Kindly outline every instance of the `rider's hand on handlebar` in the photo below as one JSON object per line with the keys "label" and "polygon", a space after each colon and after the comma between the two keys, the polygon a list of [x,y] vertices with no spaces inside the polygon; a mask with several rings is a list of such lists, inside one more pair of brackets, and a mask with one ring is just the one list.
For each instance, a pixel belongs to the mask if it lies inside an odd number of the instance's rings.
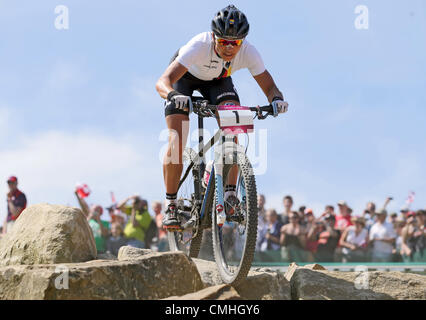
{"label": "rider's hand on handlebar", "polygon": [[271,104],[273,108],[273,115],[274,117],[278,116],[279,113],[284,113],[288,111],[288,103],[280,99],[275,99]]}
{"label": "rider's hand on handlebar", "polygon": [[177,91],[173,90],[175,91],[171,91],[168,95],[167,100],[175,103],[176,108],[183,110],[186,109],[190,112],[192,111],[192,101],[190,96],[187,96],[182,94]]}

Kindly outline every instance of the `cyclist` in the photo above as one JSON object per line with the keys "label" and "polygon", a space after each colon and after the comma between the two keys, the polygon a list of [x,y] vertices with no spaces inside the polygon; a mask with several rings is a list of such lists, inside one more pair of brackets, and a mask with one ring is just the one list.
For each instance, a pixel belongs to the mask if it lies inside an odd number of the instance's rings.
{"label": "cyclist", "polygon": [[[163,227],[167,229],[178,228],[176,201],[178,186],[183,168],[182,155],[186,144],[189,126],[189,112],[192,106],[191,97],[195,89],[212,104],[222,105],[226,104],[240,105],[239,97],[232,82],[231,73],[244,68],[248,68],[250,72],[272,105],[275,116],[288,110],[288,106],[270,74],[265,68],[261,57],[256,48],[245,39],[249,31],[249,24],[245,15],[232,4],[216,13],[211,23],[212,32],[205,32],[198,34],[176,52],[167,68],[156,84],[156,89],[162,98],[166,99],[165,104],[165,113],[166,123],[169,130],[169,145],[163,161],[163,172],[166,191],[166,210],[163,221]],[[231,171],[225,187],[225,202],[237,201],[235,193],[238,170],[236,166]]]}

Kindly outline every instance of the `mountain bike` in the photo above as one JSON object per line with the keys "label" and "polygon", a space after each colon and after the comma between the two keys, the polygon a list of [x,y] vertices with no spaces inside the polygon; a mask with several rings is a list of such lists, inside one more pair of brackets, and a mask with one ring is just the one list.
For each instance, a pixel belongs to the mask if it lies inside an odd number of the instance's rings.
{"label": "mountain bike", "polygon": [[[211,105],[208,101],[198,97],[193,97],[192,112],[198,115],[198,133],[199,143],[197,152],[190,148],[185,149],[183,155],[183,175],[179,183],[177,198],[178,219],[181,225],[181,229],[168,232],[169,247],[171,251],[184,251],[188,256],[196,258],[199,254],[204,230],[211,228],[214,258],[217,264],[219,272],[224,282],[230,284],[236,284],[245,279],[251,267],[256,245],[258,217],[257,212],[257,194],[255,178],[252,166],[246,154],[247,149],[235,143],[235,136],[242,133],[248,133],[254,129],[253,122],[255,118],[262,120],[273,114],[272,106],[247,107],[231,105]],[[224,201],[224,188],[231,170],[235,165],[238,169],[236,192],[239,203],[229,203]],[[204,120],[208,117],[216,117],[220,128],[208,142],[204,145]],[[211,165],[210,172],[206,172],[205,154],[215,144],[214,161]],[[230,238],[237,238],[231,244],[240,248],[237,254],[230,254],[225,242]]]}

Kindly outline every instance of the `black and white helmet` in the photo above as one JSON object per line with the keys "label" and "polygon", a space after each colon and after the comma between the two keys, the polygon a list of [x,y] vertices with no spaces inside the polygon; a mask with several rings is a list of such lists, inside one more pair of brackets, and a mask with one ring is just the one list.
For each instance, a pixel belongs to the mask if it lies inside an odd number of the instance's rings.
{"label": "black and white helmet", "polygon": [[241,39],[247,36],[249,29],[249,24],[247,19],[245,15],[233,5],[229,5],[218,12],[213,19],[211,24],[213,33],[218,37],[230,39]]}

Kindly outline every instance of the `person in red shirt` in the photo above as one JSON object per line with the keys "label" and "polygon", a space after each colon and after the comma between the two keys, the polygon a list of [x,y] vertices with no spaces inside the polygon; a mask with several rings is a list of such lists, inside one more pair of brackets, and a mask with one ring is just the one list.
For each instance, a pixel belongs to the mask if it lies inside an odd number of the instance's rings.
{"label": "person in red shirt", "polygon": [[9,191],[7,194],[7,209],[8,213],[3,229],[3,233],[10,232],[11,229],[14,223],[19,216],[26,207],[27,201],[25,194],[18,189],[18,180],[16,176],[10,176],[7,181],[9,189]]}
{"label": "person in red shirt", "polygon": [[345,201],[340,201],[338,202],[339,212],[339,216],[338,214],[336,218],[335,227],[336,229],[341,231],[342,232],[349,226],[353,225],[352,221],[351,220],[351,209],[350,209]]}

